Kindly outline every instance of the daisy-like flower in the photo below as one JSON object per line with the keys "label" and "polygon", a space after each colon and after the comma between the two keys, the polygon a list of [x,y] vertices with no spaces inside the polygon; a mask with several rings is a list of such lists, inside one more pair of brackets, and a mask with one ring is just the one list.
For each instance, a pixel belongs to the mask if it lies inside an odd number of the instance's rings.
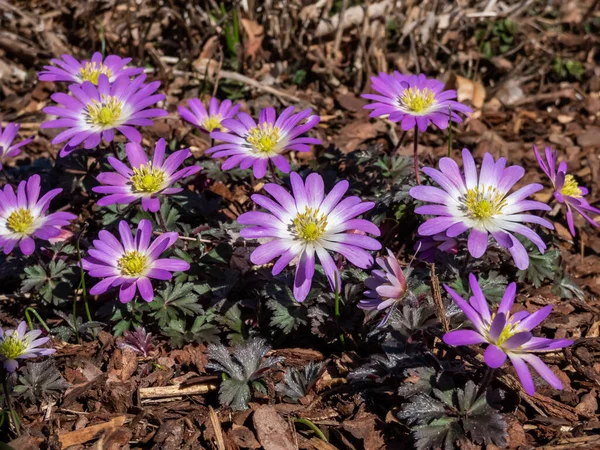
{"label": "daisy-like flower", "polygon": [[516,283],[511,283],[507,288],[496,312],[491,312],[486,299],[474,275],[470,273],[469,280],[473,296],[467,301],[446,285],[444,287],[472,323],[474,330],[457,330],[446,333],[443,338],[444,342],[453,346],[460,346],[487,343],[487,348],[484,354],[484,361],[489,367],[494,369],[502,366],[508,357],[512,363],[526,392],[530,395],[534,395],[535,391],[534,381],[528,368],[527,364],[534,368],[554,389],[562,389],[562,384],[558,377],[548,368],[540,358],[532,353],[555,351],[570,345],[574,342],[567,339],[553,339],[534,337],[531,331],[541,323],[551,312],[553,306],[549,305],[531,314],[526,311],[521,311],[511,314],[511,310],[516,296]]}
{"label": "daisy-like flower", "polygon": [[456,162],[446,156],[439,161],[439,171],[432,168],[423,168],[423,172],[440,185],[442,189],[432,186],[415,186],[410,191],[410,195],[415,199],[435,204],[422,206],[415,209],[415,213],[438,216],[428,220],[419,227],[418,231],[421,236],[429,236],[444,232],[449,237],[456,237],[469,230],[468,249],[473,257],[480,258],[487,250],[489,233],[501,247],[508,249],[519,269],[524,270],[529,266],[529,256],[524,246],[512,233],[517,233],[532,241],[542,254],[546,247],[540,236],[522,223],[535,223],[553,230],[553,225],[545,219],[523,212],[535,210],[547,211],[551,208],[543,203],[526,198],[544,187],[538,183],[529,184],[510,194],[510,190],[523,176],[525,172],[521,166],[512,166],[505,168],[506,162],[505,157],[495,161],[491,154],[485,153],[479,176],[473,157],[467,149],[463,149],[463,176]]}
{"label": "daisy-like flower", "polygon": [[395,70],[394,74],[381,73],[371,78],[373,89],[379,94],[365,94],[361,96],[374,102],[363,107],[372,110],[370,117],[389,115],[389,120],[393,122],[401,122],[401,128],[406,131],[416,127],[422,132],[426,131],[428,125],[432,123],[441,129],[447,129],[450,120],[457,123],[463,122],[458,113],[468,114],[472,112],[472,109],[454,100],[457,94],[455,90],[443,91],[444,83],[434,79],[429,79],[424,75],[403,75]]}
{"label": "daisy-like flower", "polygon": [[121,303],[127,303],[131,301],[138,290],[145,301],[150,302],[154,299],[154,292],[151,279],[168,280],[172,279],[172,272],[185,271],[189,270],[190,265],[182,260],[172,258],[160,259],[161,254],[178,240],[178,234],[173,232],[164,233],[150,243],[153,231],[151,222],[145,218],[139,222],[135,237],[126,221],[121,221],[119,225],[120,241],[112,234],[105,230],[101,230],[97,240],[93,241],[94,248],[88,250],[88,257],[82,259],[82,265],[91,277],[105,278],[90,289],[90,294],[97,295],[104,293],[111,287],[121,286],[119,295]]}
{"label": "daisy-like flower", "polygon": [[181,192],[183,188],[172,187],[176,182],[200,171],[201,166],[192,166],[181,169],[178,168],[191,154],[189,149],[179,150],[173,153],[165,160],[166,141],[160,138],[156,145],[153,160],[149,161],[145,151],[138,143],[128,143],[125,148],[129,162],[129,166],[113,157],[108,158],[109,163],[117,172],[104,172],[97,175],[97,180],[105,186],[94,187],[92,191],[102,194],[108,194],[96,203],[100,206],[106,206],[114,204],[129,204],[141,198],[142,208],[146,211],[157,212],[160,208],[160,196],[173,194]]}
{"label": "daisy-like flower", "polygon": [[310,151],[309,144],[321,144],[319,139],[299,136],[316,126],[320,120],[319,116],[311,115],[311,109],[306,109],[294,115],[294,107],[290,106],[277,117],[274,107],[265,108],[260,112],[258,124],[249,115],[242,112],[238,113],[237,119],[225,119],[221,123],[228,133],[221,131],[213,131],[210,137],[225,143],[214,146],[206,154],[211,154],[215,158],[225,157],[229,158],[222,164],[222,170],[228,170],[239,165],[242,171],[252,167],[255,177],[260,178],[265,176],[268,164],[271,160],[278,169],[285,173],[289,173],[290,167],[288,162],[282,153],[291,150],[302,152]]}
{"label": "daisy-like flower", "polygon": [[120,77],[111,84],[106,74],[100,74],[97,86],[87,80],[80,85],[70,85],[69,89],[73,96],[62,93],[55,93],[50,98],[63,107],[53,106],[46,107],[43,111],[60,118],[42,123],[41,128],[68,128],[56,136],[51,143],[56,144],[67,141],[59,156],[66,156],[83,143],[85,149],[91,149],[98,146],[102,138],[107,142],[114,140],[114,133],[116,129],[132,142],[140,143],[142,136],[135,126],[149,126],[153,123],[151,118],[165,116],[169,113],[162,109],[145,109],[166,97],[162,94],[154,94],[160,85],[158,81],[144,84],[146,76],[142,75],[132,80],[127,77]]}
{"label": "daisy-like flower", "polygon": [[567,163],[563,160],[556,169],[557,157],[557,152],[548,147],[545,148],[545,161],[534,145],[534,152],[540,166],[552,183],[554,190],[554,198],[560,203],[565,205],[567,210],[566,216],[570,232],[574,237],[576,233],[573,216],[573,209],[583,216],[587,221],[595,227],[599,227],[598,223],[585,213],[588,212],[596,214],[600,214],[600,210],[590,205],[583,197],[590,192],[587,188],[578,185],[572,174],[567,174]]}
{"label": "daisy-like flower", "polygon": [[359,197],[353,196],[341,200],[350,185],[347,181],[340,181],[325,197],[323,177],[315,173],[309,175],[304,182],[298,173],[292,172],[290,176],[292,194],[282,187],[272,183],[266,184],[264,188],[274,199],[258,194],[252,196],[253,201],[269,211],[269,213],[254,211],[244,213],[238,217],[238,223],[251,226],[241,230],[241,236],[247,239],[271,239],[254,250],[250,258],[253,263],[259,265],[265,264],[278,257],[271,272],[276,276],[293,260],[297,257],[296,272],[293,291],[297,301],[303,301],[309,293],[315,269],[316,258],[318,258],[334,291],[336,284],[341,288],[341,280],[335,263],[329,252],[339,253],[347,258],[349,262],[365,270],[372,265],[373,257],[365,250],[379,250],[382,246],[376,239],[349,231],[357,230],[379,236],[380,232],[377,226],[368,220],[355,218],[374,207],[374,202],[363,202]]}
{"label": "daisy-like flower", "polygon": [[49,341],[49,337],[38,337],[43,333],[39,330],[35,330],[27,332],[27,327],[26,322],[22,321],[19,325],[16,330],[3,330],[0,326],[0,358],[6,371],[13,372],[18,368],[18,359],[26,359],[49,355],[55,353],[56,349],[46,348],[39,348]]}
{"label": "daisy-like flower", "polygon": [[220,123],[226,119],[233,119],[239,111],[240,104],[232,105],[231,100],[225,100],[219,104],[219,100],[213,96],[209,103],[208,112],[201,100],[197,98],[189,99],[188,104],[191,111],[182,106],[178,106],[178,111],[182,118],[196,127],[203,132],[209,134],[216,130],[228,132]]}
{"label": "daisy-like flower", "polygon": [[380,269],[375,269],[371,272],[371,276],[365,280],[365,285],[368,289],[363,293],[367,298],[360,301],[358,307],[364,310],[376,310],[381,311],[388,310],[378,326],[383,326],[389,318],[396,305],[405,298],[408,292],[407,283],[404,273],[395,256],[388,248],[387,250],[388,256],[383,256],[375,259]]}
{"label": "daisy-like flower", "polygon": [[114,55],[107,56],[104,61],[101,52],[95,52],[90,60],[79,61],[72,56],[67,54],[63,54],[62,59],[52,59],[51,62],[55,66],[44,66],[44,70],[39,73],[39,81],[64,82],[73,82],[81,85],[85,80],[98,86],[100,75],[105,74],[108,78],[109,82],[113,82],[118,78],[123,76],[127,78],[143,73],[143,68],[128,68],[124,67],[131,61],[131,58],[124,58]]}
{"label": "daisy-like flower", "polygon": [[5,159],[14,157],[20,153],[20,148],[28,144],[34,140],[34,137],[23,140],[18,143],[13,145],[13,141],[17,135],[20,128],[20,124],[8,123],[3,132],[1,121],[0,124],[0,170],[3,168],[2,161]]}
{"label": "daisy-like flower", "polygon": [[69,212],[59,212],[46,214],[52,199],[62,192],[60,188],[51,190],[40,198],[40,175],[33,175],[28,180],[20,181],[16,195],[11,185],[7,185],[0,192],[0,246],[6,254],[10,254],[18,242],[22,254],[29,255],[35,251],[35,243],[34,238],[49,240],[60,235],[62,226],[66,226],[77,217]]}

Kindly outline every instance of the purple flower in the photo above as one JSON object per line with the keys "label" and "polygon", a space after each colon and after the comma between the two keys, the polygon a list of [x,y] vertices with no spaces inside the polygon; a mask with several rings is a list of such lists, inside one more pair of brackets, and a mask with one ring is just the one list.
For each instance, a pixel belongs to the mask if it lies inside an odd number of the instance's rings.
{"label": "purple flower", "polygon": [[195,126],[203,132],[209,134],[213,131],[218,130],[228,132],[220,123],[226,119],[233,119],[241,106],[237,104],[233,106],[230,100],[224,100],[219,106],[219,100],[213,96],[210,101],[208,111],[200,100],[196,98],[187,100],[191,111],[182,106],[178,106],[178,111],[182,118]]}
{"label": "purple flower", "polygon": [[360,301],[358,307],[364,310],[375,310],[382,311],[388,309],[388,311],[381,322],[378,326],[383,326],[387,321],[394,308],[392,308],[407,296],[407,282],[404,274],[394,254],[387,248],[388,256],[376,258],[376,262],[381,269],[375,269],[371,272],[371,276],[365,280],[365,285],[368,289],[363,293],[367,298]]}
{"label": "purple flower", "polygon": [[293,195],[277,184],[267,184],[263,187],[275,200],[259,194],[252,195],[253,201],[271,213],[251,211],[238,216],[238,223],[246,225],[254,225],[241,230],[241,236],[247,239],[270,239],[255,249],[250,258],[254,264],[263,265],[278,257],[273,267],[272,274],[277,275],[293,260],[297,257],[296,272],[293,291],[296,300],[303,301],[309,293],[315,269],[316,256],[318,258],[333,290],[336,284],[335,276],[341,288],[341,280],[335,263],[329,252],[339,253],[345,257],[353,264],[364,269],[370,267],[374,258],[365,250],[380,250],[381,244],[376,240],[368,236],[347,232],[353,230],[357,230],[379,236],[381,231],[372,222],[355,217],[375,207],[373,202],[362,202],[359,197],[352,196],[341,200],[350,185],[346,180],[337,183],[327,196],[324,195],[324,182],[320,175],[313,173],[306,178],[305,183],[297,173],[291,172],[290,177]]}
{"label": "purple flower", "polygon": [[225,119],[221,123],[229,132],[213,131],[211,137],[224,143],[213,147],[206,152],[216,158],[225,157],[229,158],[222,164],[222,170],[228,170],[238,165],[243,170],[253,167],[254,175],[258,178],[264,178],[268,164],[271,160],[278,169],[285,173],[290,171],[289,161],[281,154],[292,149],[301,152],[310,152],[309,144],[321,144],[320,139],[299,136],[317,125],[320,120],[319,116],[311,115],[311,109],[306,109],[294,115],[294,107],[290,106],[282,112],[278,119],[274,108],[265,108],[260,112],[258,124],[247,114],[240,112],[237,119]]}
{"label": "purple flower", "polygon": [[38,348],[49,341],[49,337],[38,338],[43,333],[39,330],[35,330],[27,332],[27,327],[26,322],[22,321],[19,325],[16,330],[3,330],[0,326],[0,361],[3,361],[4,368],[9,372],[14,372],[18,367],[18,363],[17,359],[26,359],[49,355],[55,353],[56,349],[46,348]]}
{"label": "purple flower", "polygon": [[150,303],[154,297],[154,291],[150,279],[170,280],[173,272],[189,270],[190,266],[187,262],[177,259],[159,259],[162,253],[176,242],[179,234],[172,232],[166,232],[159,236],[150,244],[153,231],[151,223],[147,218],[140,221],[134,238],[126,221],[121,221],[119,225],[120,241],[112,234],[105,230],[99,231],[99,238],[93,241],[94,248],[88,250],[88,257],[82,259],[83,269],[89,272],[90,277],[105,278],[90,289],[90,294],[95,295],[104,293],[111,287],[120,286],[120,301],[125,304],[132,300],[138,289],[143,299]]}
{"label": "purple flower", "polygon": [[508,286],[496,312],[492,313],[475,276],[470,273],[469,280],[473,295],[467,302],[445,284],[444,287],[471,322],[475,330],[457,330],[446,333],[443,338],[446,345],[459,346],[485,343],[489,344],[484,355],[484,361],[490,368],[498,368],[502,366],[508,357],[512,363],[526,392],[530,395],[534,395],[535,391],[534,383],[526,363],[530,365],[553,387],[557,389],[562,389],[562,383],[534,352],[554,351],[570,345],[574,342],[566,339],[553,339],[534,337],[530,331],[537,327],[550,313],[553,307],[549,305],[531,314],[526,311],[520,311],[513,314],[510,311],[514,303],[516,292],[516,283],[512,283]]}
{"label": "purple flower", "polygon": [[425,131],[431,122],[441,129],[447,129],[450,118],[449,111],[451,115],[451,120],[457,123],[463,122],[458,112],[465,114],[471,113],[472,109],[455,101],[456,95],[456,90],[443,91],[444,83],[434,79],[429,79],[424,75],[403,75],[396,71],[391,75],[383,73],[371,78],[373,90],[380,94],[365,94],[361,96],[374,102],[363,107],[372,110],[370,117],[389,115],[389,120],[393,122],[401,122],[401,130],[409,130],[417,126],[421,133]]}
{"label": "purple flower", "polygon": [[418,240],[413,248],[418,254],[418,258],[429,263],[434,263],[436,254],[439,251],[448,253],[454,255],[458,253],[458,239],[449,237],[444,233],[443,232],[430,236],[418,236]]}
{"label": "purple flower", "polygon": [[0,122],[0,170],[3,168],[2,160],[6,158],[10,158],[14,157],[20,153],[20,148],[28,144],[35,139],[33,137],[21,141],[17,144],[11,145],[17,135],[20,128],[20,124],[8,123],[2,132],[2,125]]}
{"label": "purple flower", "polygon": [[150,126],[154,122],[149,118],[167,116],[167,111],[160,109],[145,109],[149,106],[161,101],[166,97],[162,94],[153,95],[160,85],[159,81],[143,84],[147,76],[141,75],[133,80],[126,77],[119,77],[112,85],[106,75],[100,74],[97,86],[87,80],[80,85],[70,85],[69,89],[73,96],[62,93],[54,93],[50,98],[64,107],[50,106],[42,110],[48,114],[55,115],[60,118],[42,123],[41,128],[68,128],[56,136],[51,143],[56,144],[67,141],[59,156],[66,156],[83,142],[85,150],[99,146],[102,137],[107,142],[113,142],[115,129],[124,134],[126,138],[135,143],[140,143],[142,138],[135,126]]}
{"label": "purple flower", "polygon": [[573,217],[573,209],[580,213],[587,221],[595,227],[599,227],[599,224],[587,215],[586,210],[595,214],[600,214],[600,210],[592,206],[583,197],[589,193],[588,189],[578,185],[573,176],[567,173],[567,163],[563,160],[556,170],[557,152],[548,147],[545,148],[545,153],[546,161],[544,161],[535,145],[534,150],[538,162],[543,171],[551,180],[554,190],[554,197],[560,203],[565,205],[567,209],[567,222],[571,233],[574,237],[576,234]]}
{"label": "purple flower", "polygon": [[428,220],[419,227],[418,231],[421,236],[429,236],[444,232],[450,238],[456,237],[469,230],[468,249],[472,257],[479,258],[486,252],[490,232],[500,246],[509,250],[518,268],[524,271],[529,265],[529,257],[525,248],[513,233],[519,234],[532,241],[542,254],[546,247],[539,235],[522,223],[535,223],[553,230],[553,225],[548,221],[540,217],[523,213],[527,211],[536,210],[549,211],[550,207],[544,203],[525,199],[543,187],[537,183],[526,185],[508,196],[509,191],[523,176],[525,172],[521,166],[512,166],[505,168],[506,161],[504,157],[495,161],[491,154],[485,153],[479,176],[472,155],[467,149],[463,149],[463,176],[456,162],[446,156],[439,161],[440,171],[432,168],[422,168],[424,172],[443,188],[429,186],[415,186],[409,192],[415,199],[435,204],[417,207],[414,212],[421,214],[439,216]]}
{"label": "purple flower", "polygon": [[107,159],[116,172],[104,172],[97,175],[97,180],[105,186],[94,187],[92,191],[102,194],[108,194],[96,203],[100,206],[106,206],[114,204],[129,204],[139,199],[142,201],[142,208],[146,211],[157,212],[160,208],[160,196],[173,194],[181,192],[183,188],[171,187],[179,180],[195,174],[201,170],[201,166],[192,166],[177,170],[179,166],[192,154],[188,148],[174,152],[165,160],[165,151],[166,143],[164,139],[160,139],[156,145],[152,162],[150,162],[143,148],[138,143],[128,143],[125,148],[130,167],[112,156]]}
{"label": "purple flower", "polygon": [[77,217],[73,213],[61,212],[46,214],[51,200],[60,193],[62,189],[54,189],[48,192],[40,199],[40,175],[33,175],[28,180],[20,182],[16,195],[11,185],[6,185],[0,192],[0,246],[6,254],[10,254],[17,243],[24,255],[31,255],[35,249],[35,243],[34,238],[49,240],[60,235],[62,226],[66,226]]}
{"label": "purple flower", "polygon": [[123,76],[127,78],[143,73],[143,68],[124,68],[131,60],[131,58],[121,58],[115,55],[109,55],[103,60],[101,53],[97,52],[92,55],[91,61],[84,60],[79,61],[70,55],[66,54],[62,54],[62,60],[58,59],[52,59],[51,63],[59,67],[49,66],[44,66],[45,70],[39,73],[39,80],[43,81],[60,82],[73,82],[79,84],[88,81],[98,86],[100,75],[107,75],[109,83],[113,82],[118,78]]}

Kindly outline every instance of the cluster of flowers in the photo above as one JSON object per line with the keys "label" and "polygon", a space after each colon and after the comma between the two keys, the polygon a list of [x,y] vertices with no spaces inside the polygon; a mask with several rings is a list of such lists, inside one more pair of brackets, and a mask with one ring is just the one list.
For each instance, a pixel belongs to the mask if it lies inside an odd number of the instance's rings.
{"label": "cluster of flowers", "polygon": [[[206,152],[216,158],[226,158],[221,168],[252,169],[257,179],[265,176],[268,169],[290,173],[291,192],[275,182],[263,186],[270,197],[255,193],[251,199],[268,212],[252,211],[239,215],[238,222],[246,226],[241,233],[243,238],[263,240],[251,255],[251,262],[260,265],[276,260],[271,271],[275,276],[295,260],[294,296],[299,302],[308,298],[318,258],[332,289],[341,289],[340,269],[345,261],[365,270],[373,265],[372,251],[381,250],[381,243],[366,234],[381,235],[377,225],[358,217],[375,206],[355,196],[344,197],[349,188],[348,181],[340,181],[326,195],[323,177],[313,172],[304,179],[291,169],[284,153],[291,150],[306,152],[320,140],[303,135],[318,124],[320,118],[307,110],[296,113],[291,106],[278,115],[272,107],[260,111],[257,122],[229,100],[221,102],[212,98],[207,109],[199,99],[188,100],[189,109],[179,106],[180,116],[219,143]],[[65,143],[60,153],[64,157],[80,146],[92,150],[103,140],[112,143],[116,129],[130,141],[125,147],[128,164],[110,156],[107,160],[115,171],[100,174],[94,191],[104,195],[98,205],[129,204],[141,200],[142,209],[156,213],[160,207],[160,197],[182,191],[173,184],[200,171],[199,165],[178,169],[191,154],[189,149],[178,150],[165,159],[165,140],[158,140],[151,162],[141,144],[141,133],[134,127],[152,125],[152,118],[167,116],[165,109],[147,109],[165,98],[157,93],[159,82],[146,84],[142,69],[125,67],[130,60],[111,55],[104,59],[97,52],[90,61],[81,62],[67,55],[39,74],[41,80],[70,83],[69,93],[56,93],[51,97],[59,106],[46,107],[44,111],[59,118],[43,123],[42,128],[66,128],[53,139],[54,144]],[[477,259],[486,253],[490,233],[499,246],[509,250],[519,270],[529,267],[529,254],[515,233],[533,242],[542,253],[546,246],[538,234],[524,224],[533,223],[552,229],[550,221],[524,212],[549,210],[548,205],[528,199],[543,186],[531,183],[511,193],[512,188],[525,174],[521,166],[506,166],[506,160],[485,154],[479,173],[470,151],[463,149],[463,171],[452,158],[441,158],[438,169],[424,167],[422,171],[441,187],[421,185],[411,188],[412,198],[432,204],[417,207],[416,213],[433,216],[420,226],[422,258],[433,259],[437,250],[456,252],[460,243],[457,237],[469,231],[467,250]],[[526,312],[510,313],[517,287],[511,283],[496,313],[492,314],[475,279],[471,274],[472,298],[467,302],[445,286],[477,331],[459,330],[448,333],[443,340],[452,345],[488,343],[484,359],[491,368],[500,367],[508,356],[514,365],[528,394],[535,390],[525,361],[553,386],[561,388],[560,380],[531,352],[556,350],[572,342],[533,337],[531,332],[550,312],[550,306],[530,315]],[[82,264],[90,276],[103,279],[92,288],[90,294],[100,294],[112,287],[120,287],[120,301],[129,303],[138,291],[143,299],[150,302],[154,296],[151,279],[169,280],[173,272],[189,270],[189,264],[181,260],[159,257],[179,239],[177,233],[163,232],[152,242],[154,231],[149,220],[141,220],[134,235],[125,220],[119,223],[120,240],[105,229],[100,231]],[[454,100],[457,92],[443,90],[444,84],[421,75],[406,76],[398,73],[381,75],[372,79],[377,95],[367,94],[372,117],[385,115],[406,130],[425,131],[431,123],[443,130],[472,110]],[[40,177],[34,176],[19,185],[17,195],[8,184],[0,194],[0,245],[8,255],[17,243],[26,255],[36,250],[33,238],[50,239],[76,216],[66,212],[46,214],[50,202],[61,190],[52,190],[39,200]],[[382,325],[396,305],[408,295],[407,281],[396,258],[388,249],[388,256],[379,258],[359,307],[368,310],[388,310]],[[588,190],[578,186],[562,162],[556,170],[556,154],[547,148],[545,163],[535,149],[540,165],[551,180],[557,201],[566,205],[569,228],[574,235],[573,208],[598,227],[585,211],[600,213],[582,198]],[[31,351],[39,339],[26,344],[2,343],[25,338],[22,330],[0,338],[0,353],[7,362]],[[14,156],[29,140],[10,146],[18,128],[10,125],[0,139],[0,156]]]}

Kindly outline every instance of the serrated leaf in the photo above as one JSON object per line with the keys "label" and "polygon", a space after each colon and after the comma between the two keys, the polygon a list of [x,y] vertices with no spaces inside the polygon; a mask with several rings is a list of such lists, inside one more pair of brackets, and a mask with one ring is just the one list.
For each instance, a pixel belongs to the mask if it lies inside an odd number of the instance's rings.
{"label": "serrated leaf", "polygon": [[556,275],[559,269],[560,255],[560,251],[555,248],[547,251],[543,254],[540,253],[538,249],[530,244],[528,249],[533,248],[529,253],[530,262],[527,270],[518,270],[517,274],[519,281],[526,280],[537,288],[540,287],[545,279],[553,279]]}
{"label": "serrated leaf", "polygon": [[430,420],[440,418],[445,414],[446,408],[443,403],[425,394],[418,394],[412,397],[411,396],[411,401],[403,406],[402,410],[398,413],[398,417],[402,419],[406,419],[409,424],[416,424],[423,425],[427,424]]}
{"label": "serrated leaf", "polygon": [[575,297],[583,301],[585,297],[585,295],[583,291],[575,281],[567,274],[563,272],[563,275],[556,280],[552,289],[552,293],[564,299],[570,299]]}
{"label": "serrated leaf", "polygon": [[198,302],[199,300],[192,283],[187,283],[180,285],[174,285],[170,284],[166,285],[164,289],[160,290],[155,298],[149,305],[151,311],[149,315],[158,320],[159,327],[164,328],[172,320],[181,318],[185,316],[192,316],[204,313],[202,306]]}
{"label": "serrated leaf", "polygon": [[23,368],[22,375],[19,376],[19,385],[14,387],[14,391],[23,395],[32,402],[40,400],[47,396],[52,397],[57,397],[69,387],[69,385],[57,369],[52,360],[49,359],[38,363],[30,362]]}
{"label": "serrated leaf", "polygon": [[[485,274],[483,273],[478,275],[478,282],[482,290],[487,301],[492,305],[500,302],[508,285],[508,281],[506,277],[498,272],[493,270]],[[459,277],[452,283],[450,285],[462,298],[469,298],[472,294],[469,283]]]}
{"label": "serrated leaf", "polygon": [[270,325],[279,329],[287,334],[298,328],[298,327],[307,323],[306,308],[300,303],[295,300],[291,291],[287,286],[276,283],[268,285],[266,289],[267,294],[272,297],[267,300],[266,305],[273,313],[270,321]]}
{"label": "serrated leaf", "polygon": [[433,420],[431,423],[413,428],[413,435],[416,441],[416,450],[423,450],[443,448],[446,450],[451,450],[455,449],[455,437],[458,433],[459,426],[456,418],[445,417]]}

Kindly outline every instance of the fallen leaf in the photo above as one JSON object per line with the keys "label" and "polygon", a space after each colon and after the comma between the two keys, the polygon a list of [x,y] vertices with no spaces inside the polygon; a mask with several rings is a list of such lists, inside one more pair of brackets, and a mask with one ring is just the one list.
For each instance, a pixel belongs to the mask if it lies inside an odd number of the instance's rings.
{"label": "fallen leaf", "polygon": [[254,426],[256,430],[259,441],[265,450],[295,450],[296,448],[293,442],[289,428],[286,422],[277,412],[274,407],[266,405],[262,405],[254,412],[253,419]]}
{"label": "fallen leaf", "polygon": [[457,75],[455,79],[455,82],[457,94],[457,101],[462,102],[469,100],[474,107],[479,109],[483,107],[486,96],[486,92],[482,83],[477,81],[473,81]]}

